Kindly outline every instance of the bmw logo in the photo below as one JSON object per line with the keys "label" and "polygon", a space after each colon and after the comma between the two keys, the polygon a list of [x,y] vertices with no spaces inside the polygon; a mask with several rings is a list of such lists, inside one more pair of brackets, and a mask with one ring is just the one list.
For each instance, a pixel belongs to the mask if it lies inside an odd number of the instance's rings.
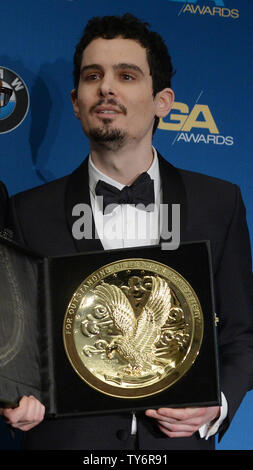
{"label": "bmw logo", "polygon": [[22,123],[26,116],[29,108],[29,95],[28,90],[23,80],[13,71],[7,68],[0,66],[0,134],[9,132],[15,129]]}

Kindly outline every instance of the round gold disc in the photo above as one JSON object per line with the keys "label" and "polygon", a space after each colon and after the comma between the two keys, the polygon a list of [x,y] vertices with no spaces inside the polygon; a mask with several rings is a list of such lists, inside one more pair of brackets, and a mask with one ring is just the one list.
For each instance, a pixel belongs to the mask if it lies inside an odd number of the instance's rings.
{"label": "round gold disc", "polygon": [[202,309],[196,294],[188,282],[177,272],[168,266],[152,260],[132,258],[111,263],[100,268],[87,277],[72,296],[65,315],[63,327],[64,346],[70,363],[79,376],[89,385],[100,392],[115,397],[129,399],[146,397],[161,392],[180,379],[190,369],[198,354],[202,343],[204,325]]}

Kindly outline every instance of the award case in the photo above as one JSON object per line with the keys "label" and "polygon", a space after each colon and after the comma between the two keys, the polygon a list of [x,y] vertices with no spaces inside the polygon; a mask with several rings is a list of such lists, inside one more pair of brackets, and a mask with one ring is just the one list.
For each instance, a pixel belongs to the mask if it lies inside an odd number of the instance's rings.
{"label": "award case", "polygon": [[[198,241],[182,243],[177,250],[162,250],[160,246],[151,246],[74,254],[55,257],[43,257],[26,249],[12,241],[2,237],[0,241],[0,283],[1,295],[0,338],[0,401],[3,406],[16,406],[22,395],[33,395],[45,404],[48,417],[53,418],[72,416],[133,411],[137,412],[145,409],[162,407],[213,406],[220,404],[220,388],[214,290],[212,272],[210,245],[209,241]],[[116,398],[97,391],[80,378],[70,363],[64,347],[63,336],[63,321],[68,306],[74,292],[89,275],[98,269],[113,262],[133,258],[156,261],[170,267],[186,279],[197,295],[204,315],[204,323],[203,338],[198,356],[188,371],[178,380],[163,391],[151,396],[135,399]]]}

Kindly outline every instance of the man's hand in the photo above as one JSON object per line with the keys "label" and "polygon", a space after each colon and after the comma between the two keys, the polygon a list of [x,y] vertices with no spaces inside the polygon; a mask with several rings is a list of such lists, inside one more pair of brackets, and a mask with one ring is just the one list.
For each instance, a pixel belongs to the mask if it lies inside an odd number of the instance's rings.
{"label": "man's hand", "polygon": [[19,429],[23,431],[27,431],[31,429],[37,425],[43,420],[45,413],[45,407],[41,404],[39,400],[32,396],[24,396],[20,401],[18,407],[13,409],[11,408],[4,408],[0,410],[0,414],[5,418],[7,423],[13,427]]}
{"label": "man's hand", "polygon": [[160,430],[170,438],[179,437],[187,437],[191,436],[205,424],[209,424],[220,416],[220,406],[214,406],[216,407],[175,409],[169,408],[161,408],[157,410],[146,410],[145,415],[156,419]]}

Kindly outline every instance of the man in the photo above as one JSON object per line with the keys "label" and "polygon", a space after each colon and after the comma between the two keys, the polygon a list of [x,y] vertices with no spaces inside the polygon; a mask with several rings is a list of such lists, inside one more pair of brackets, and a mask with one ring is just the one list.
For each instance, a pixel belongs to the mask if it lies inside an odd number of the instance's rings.
{"label": "man", "polygon": [[[194,173],[176,169],[164,160],[152,147],[152,136],[159,119],[169,113],[175,97],[169,83],[173,72],[167,48],[158,34],[149,31],[146,25],[130,15],[119,17],[95,18],[89,22],[76,49],[74,75],[75,88],[71,94],[74,112],[90,142],[90,155],[81,166],[69,176],[16,196],[11,201],[11,216],[16,238],[30,248],[45,255],[59,255],[92,250],[129,246],[124,234],[126,216],[130,222],[136,213],[127,214],[129,203],[125,196],[130,191],[124,186],[130,186],[146,171],[153,181],[156,206],[163,202],[168,204],[177,203],[181,205],[182,222],[181,241],[211,239],[219,324],[219,340],[223,399],[221,407],[148,410],[137,415],[137,425],[131,413],[73,419],[43,421],[39,426],[33,427],[43,418],[44,408],[35,399],[26,397],[17,409],[7,411],[8,420],[16,427],[32,429],[25,435],[27,449],[214,449],[214,432],[224,433],[243,397],[251,385],[253,356],[251,256],[244,209],[239,190],[235,185]],[[111,216],[122,228],[122,237],[112,245],[110,237],[87,239],[73,236],[73,225],[77,218],[71,212],[81,202],[92,206],[96,230],[99,236]],[[117,188],[124,197],[112,216],[108,214],[102,217],[96,204],[102,181]],[[160,234],[158,230],[146,238],[146,244],[158,243]],[[132,240],[132,246],[143,245],[143,241]],[[159,214],[153,221],[158,229]],[[31,413],[31,406],[36,407],[36,412]]]}

